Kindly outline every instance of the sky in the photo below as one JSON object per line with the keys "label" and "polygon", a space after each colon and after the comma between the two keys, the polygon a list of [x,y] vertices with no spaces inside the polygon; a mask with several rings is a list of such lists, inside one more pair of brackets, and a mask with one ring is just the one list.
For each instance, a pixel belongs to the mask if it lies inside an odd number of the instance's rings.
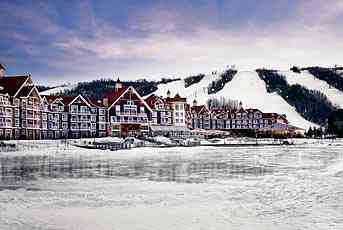
{"label": "sky", "polygon": [[6,68],[8,75],[21,74],[31,74],[34,80],[40,84],[53,85],[104,78],[119,77],[124,80],[143,79],[159,79],[163,77],[184,77],[194,74],[223,70],[232,64],[239,70],[252,70],[262,67],[280,69],[288,69],[292,66],[326,66],[341,65],[343,58],[343,0],[167,0],[163,1],[155,0],[85,0],[81,1],[65,0],[0,0],[0,61]]}

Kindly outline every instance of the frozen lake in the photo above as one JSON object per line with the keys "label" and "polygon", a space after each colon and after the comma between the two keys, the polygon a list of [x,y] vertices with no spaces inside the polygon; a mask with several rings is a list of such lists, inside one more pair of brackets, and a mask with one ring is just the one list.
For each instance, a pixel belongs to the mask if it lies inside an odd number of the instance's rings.
{"label": "frozen lake", "polygon": [[343,145],[314,144],[308,145],[273,147],[256,147],[222,148],[208,147],[156,149],[144,148],[114,152],[108,151],[82,150],[70,147],[67,151],[60,147],[33,148],[17,153],[0,153],[0,230],[15,229],[54,229],[58,230],[71,229],[93,230],[98,229],[138,230],[165,229],[255,229],[343,229]]}

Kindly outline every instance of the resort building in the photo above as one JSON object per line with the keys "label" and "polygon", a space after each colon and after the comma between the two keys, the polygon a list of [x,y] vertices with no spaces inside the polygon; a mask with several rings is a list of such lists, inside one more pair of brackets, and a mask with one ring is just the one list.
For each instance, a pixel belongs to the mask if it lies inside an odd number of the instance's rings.
{"label": "resort building", "polygon": [[275,132],[284,133],[288,131],[288,121],[285,115],[281,115],[276,113],[264,113],[257,109],[243,109],[241,102],[239,108],[227,109],[214,109],[210,110],[204,105],[198,106],[195,100],[190,110],[190,120],[191,118],[190,127],[192,129],[219,130],[253,130],[261,132]]}

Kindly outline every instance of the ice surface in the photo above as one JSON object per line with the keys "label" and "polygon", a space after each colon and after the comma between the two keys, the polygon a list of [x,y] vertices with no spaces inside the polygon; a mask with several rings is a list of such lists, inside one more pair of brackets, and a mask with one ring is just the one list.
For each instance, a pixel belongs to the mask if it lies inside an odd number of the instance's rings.
{"label": "ice surface", "polygon": [[172,229],[297,229],[343,229],[343,211],[342,154],[342,142],[312,141],[317,143],[301,145],[277,147],[246,147],[234,148],[212,147],[176,148],[140,148],[115,152],[107,151],[81,150],[73,147],[51,151],[55,147],[39,148],[25,155],[4,153],[0,153],[1,172],[0,191],[0,225],[2,230],[15,229],[82,229],[86,230],[103,229]]}

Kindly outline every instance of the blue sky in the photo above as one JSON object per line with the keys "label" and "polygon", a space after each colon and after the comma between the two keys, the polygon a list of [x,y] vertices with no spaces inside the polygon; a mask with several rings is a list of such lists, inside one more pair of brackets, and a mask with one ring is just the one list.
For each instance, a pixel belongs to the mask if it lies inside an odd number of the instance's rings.
{"label": "blue sky", "polygon": [[317,65],[328,66],[342,63],[343,57],[342,29],[340,24],[343,20],[343,1],[339,0],[324,1],[320,0],[175,0],[168,1],[148,0],[97,1],[93,0],[76,1],[68,0],[54,1],[16,0],[0,0],[0,62],[6,66],[8,74],[17,74],[30,73],[38,83],[50,85],[119,76],[123,79],[135,79],[146,78],[153,79],[176,76],[180,77],[203,72],[210,72],[223,69],[230,65],[235,65],[240,69],[248,70],[263,67],[286,69],[293,65]]}

